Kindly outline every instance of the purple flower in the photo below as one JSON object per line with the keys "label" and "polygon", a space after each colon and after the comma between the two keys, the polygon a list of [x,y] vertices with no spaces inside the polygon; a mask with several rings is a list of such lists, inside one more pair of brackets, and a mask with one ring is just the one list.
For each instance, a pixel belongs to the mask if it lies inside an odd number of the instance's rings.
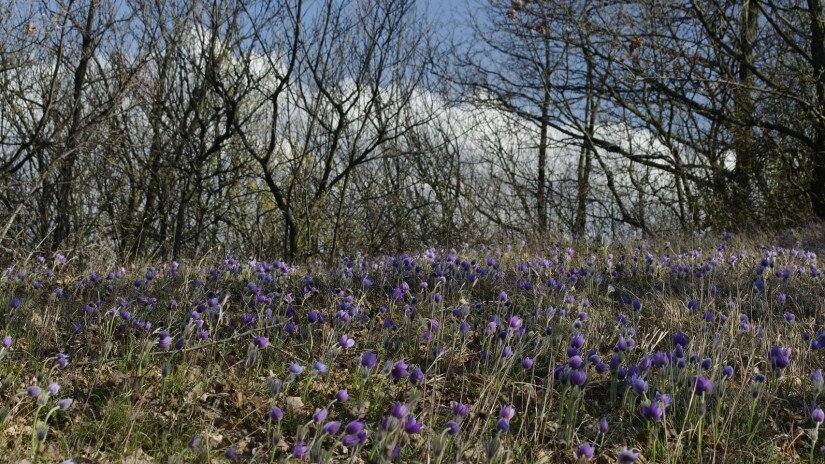
{"label": "purple flower", "polygon": [[58,353],[56,356],[56,361],[58,365],[62,368],[64,368],[68,365],[69,361],[69,356],[62,353]]}
{"label": "purple flower", "polygon": [[602,416],[599,423],[599,428],[600,432],[604,435],[605,434],[609,431],[609,425],[606,416]]}
{"label": "purple flower", "polygon": [[166,331],[162,331],[164,332],[161,332],[160,337],[158,343],[159,348],[163,350],[167,350],[171,347],[172,339]]}
{"label": "purple flower", "polygon": [[322,432],[328,435],[333,435],[337,434],[341,426],[341,422],[337,421],[332,421],[325,424],[322,428]]}
{"label": "purple flower", "polygon": [[313,369],[316,374],[322,376],[324,376],[328,374],[328,366],[324,363],[317,360],[313,362]]}
{"label": "purple flower", "polygon": [[584,442],[578,449],[575,454],[580,458],[584,458],[585,460],[589,460],[593,458],[595,450],[593,446],[588,442]]}
{"label": "purple flower", "polygon": [[305,458],[309,454],[310,448],[304,441],[298,440],[294,445],[293,450],[293,454],[297,459],[301,460]]}
{"label": "purple flower", "polygon": [[409,367],[407,363],[406,364],[403,359],[396,362],[393,366],[391,372],[391,376],[395,381],[399,381],[402,378],[406,378],[410,375],[407,369]]}
{"label": "purple flower", "polygon": [[336,394],[336,399],[337,401],[342,403],[348,401],[349,397],[347,389],[340,389]]}
{"label": "purple flower", "polygon": [[412,371],[409,376],[410,382],[414,385],[420,385],[424,380],[424,374],[420,368],[416,366]]}
{"label": "purple flower", "polygon": [[345,334],[339,338],[339,344],[341,347],[346,349],[351,348],[355,346],[355,340],[351,338],[350,338]]}
{"label": "purple flower", "polygon": [[314,422],[319,423],[323,422],[326,418],[328,414],[328,410],[326,408],[322,408],[316,410],[312,417]]}
{"label": "purple flower", "polygon": [[501,353],[503,357],[508,358],[511,356],[512,356],[513,352],[512,348],[508,345],[502,348]]}
{"label": "purple flower", "polygon": [[271,421],[280,421],[283,419],[284,415],[283,411],[278,407],[276,406],[271,409],[269,413],[269,417]]}
{"label": "purple flower", "polygon": [[516,412],[515,408],[511,405],[507,405],[503,407],[502,408],[500,412],[500,417],[508,421],[512,419],[515,416]]}
{"label": "purple flower", "polygon": [[509,432],[510,428],[510,424],[509,423],[506,419],[502,418],[500,418],[496,424],[495,426],[495,430],[500,433],[505,433]]}
{"label": "purple flower", "polygon": [[457,435],[460,431],[460,424],[453,420],[451,420],[446,423],[447,430],[446,428],[448,434],[451,435]]}
{"label": "purple flower", "polygon": [[416,421],[414,415],[410,414],[404,422],[403,427],[405,432],[410,435],[418,433],[423,427],[422,423]]}
{"label": "purple flower", "polygon": [[394,402],[390,409],[390,415],[398,419],[401,419],[408,414],[408,407],[406,404],[398,402]]}
{"label": "purple flower", "polygon": [[676,333],[675,333],[672,338],[674,346],[677,346],[686,347],[689,342],[689,339],[687,335],[680,331]]}
{"label": "purple flower", "polygon": [[72,405],[74,400],[71,398],[63,398],[65,399],[61,399],[58,403],[58,407],[62,410],[67,410]]}
{"label": "purple flower", "polygon": [[36,397],[40,395],[41,393],[41,389],[37,386],[31,386],[27,388],[27,392],[28,396],[32,397]]}
{"label": "purple flower", "polygon": [[295,362],[292,362],[289,367],[289,371],[292,375],[297,376],[301,374],[304,370],[304,367]]}
{"label": "purple flower", "polygon": [[47,388],[49,392],[51,395],[55,395],[59,392],[60,388],[59,384],[55,382],[52,382]]}
{"label": "purple flower", "polygon": [[653,401],[662,405],[662,407],[667,408],[672,403],[672,399],[670,395],[664,394],[657,391],[655,396],[654,397]]}
{"label": "purple flower", "polygon": [[630,385],[631,389],[635,394],[640,396],[648,391],[648,385],[646,381],[642,378],[635,375],[630,378]]}
{"label": "purple flower", "polygon": [[784,369],[790,364],[791,348],[787,347],[771,346],[768,357],[774,369]]}
{"label": "purple flower", "polygon": [[360,362],[361,366],[371,369],[377,364],[378,359],[377,354],[371,351],[369,351],[362,354],[361,360]]}
{"label": "purple flower", "polygon": [[263,336],[256,336],[254,339],[254,343],[258,348],[263,349],[268,347],[270,343],[268,338]]}
{"label": "purple flower", "polygon": [[662,420],[664,414],[664,410],[660,407],[658,403],[655,401],[648,405],[642,405],[641,410],[641,415],[646,419],[654,422],[658,422]]}
{"label": "purple flower", "polygon": [[817,407],[812,411],[811,415],[811,419],[818,424],[821,424],[824,420],[825,422],[825,413],[821,408]]}
{"label": "purple flower", "polygon": [[522,361],[522,365],[524,369],[528,370],[532,368],[534,363],[534,361],[529,357],[525,357]]}
{"label": "purple flower", "polygon": [[583,370],[573,370],[570,374],[570,381],[572,385],[577,386],[581,386],[585,384],[587,379],[586,372]]}
{"label": "purple flower", "polygon": [[573,355],[568,361],[568,365],[573,369],[578,369],[582,367],[584,363],[583,359],[578,355]]}
{"label": "purple flower", "polygon": [[9,349],[11,349],[10,348],[12,344],[12,338],[10,335],[6,335],[3,339],[3,341],[2,343],[4,348]]}
{"label": "purple flower", "polygon": [[347,425],[345,429],[345,433],[349,435],[356,435],[363,431],[365,426],[363,420],[357,420],[351,422]]}
{"label": "purple flower", "polygon": [[637,458],[638,458],[640,454],[639,450],[633,449],[628,450],[625,446],[620,452],[617,458],[617,464],[630,464],[634,463]]}
{"label": "purple flower", "polygon": [[822,387],[825,386],[825,377],[823,377],[823,373],[820,369],[816,369],[810,374],[809,379],[816,390],[821,391]]}
{"label": "purple flower", "polygon": [[585,339],[582,335],[578,334],[576,334],[576,335],[572,337],[570,344],[571,348],[573,348],[577,350],[579,350],[583,347],[585,343]]}
{"label": "purple flower", "polygon": [[350,435],[345,435],[342,439],[342,443],[345,447],[350,448],[357,444],[361,441],[358,435],[354,434],[348,434]]}
{"label": "purple flower", "polygon": [[734,373],[734,369],[732,366],[728,365],[723,368],[723,373],[724,377],[728,378],[732,377]]}
{"label": "purple flower", "polygon": [[10,302],[10,308],[13,309],[18,309],[22,304],[21,300],[13,296]]}
{"label": "purple flower", "polygon": [[469,409],[470,409],[468,405],[456,402],[452,402],[452,405],[451,403],[453,413],[457,416],[463,417],[467,415],[469,413]]}
{"label": "purple flower", "polygon": [[691,385],[694,393],[698,395],[708,394],[712,393],[713,387],[713,383],[708,377],[704,376],[692,376],[691,379]]}

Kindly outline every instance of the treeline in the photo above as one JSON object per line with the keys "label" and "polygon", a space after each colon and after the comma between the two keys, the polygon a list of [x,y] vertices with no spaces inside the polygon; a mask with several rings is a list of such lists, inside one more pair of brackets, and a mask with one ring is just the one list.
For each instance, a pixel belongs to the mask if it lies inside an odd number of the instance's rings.
{"label": "treeline", "polygon": [[425,3],[412,0],[65,0],[5,3],[0,12],[0,247],[9,255],[18,250],[105,250],[115,256],[192,256],[216,249],[240,254],[332,258],[343,252],[390,252],[421,244],[453,246],[466,242],[527,239],[557,233],[600,237],[715,227],[733,229],[782,226],[825,217],[825,14],[821,0],[615,0],[482,0],[468,6],[456,1],[450,21],[426,13]]}

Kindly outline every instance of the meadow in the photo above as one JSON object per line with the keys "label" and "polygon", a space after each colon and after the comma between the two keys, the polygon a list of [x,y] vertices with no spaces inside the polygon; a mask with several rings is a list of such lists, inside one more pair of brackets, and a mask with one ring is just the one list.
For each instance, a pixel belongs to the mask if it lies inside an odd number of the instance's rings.
{"label": "meadow", "polygon": [[630,239],[608,243],[558,240],[532,244],[415,250],[399,256],[354,257],[330,263],[213,257],[175,262],[103,262],[101,257],[31,256],[9,264],[0,277],[0,453],[2,462],[128,463],[285,462],[542,462],[653,463],[726,462],[822,462],[825,458],[823,372],[825,285],[816,256],[825,249],[825,228],[815,226],[745,236],[711,230],[669,240]]}

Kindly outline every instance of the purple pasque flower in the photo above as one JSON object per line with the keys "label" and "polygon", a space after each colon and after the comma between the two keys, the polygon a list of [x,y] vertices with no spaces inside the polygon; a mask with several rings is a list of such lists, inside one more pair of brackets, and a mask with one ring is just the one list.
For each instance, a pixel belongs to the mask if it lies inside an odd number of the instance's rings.
{"label": "purple pasque flower", "polygon": [[408,369],[409,365],[402,360],[395,362],[391,370],[390,374],[394,381],[398,381],[403,378],[407,378],[409,375]]}
{"label": "purple pasque flower", "polygon": [[324,363],[320,361],[317,360],[313,362],[313,370],[316,374],[320,376],[324,376],[328,374],[329,370],[328,366]]}
{"label": "purple pasque flower", "polygon": [[449,435],[456,435],[460,432],[461,428],[459,423],[453,420],[451,420],[446,423],[446,430]]}
{"label": "purple pasque flower", "polygon": [[279,407],[275,406],[270,410],[269,415],[269,419],[274,422],[276,421],[280,421],[283,419],[284,415],[283,411],[279,408]]}
{"label": "purple pasque flower", "polygon": [[599,422],[599,429],[600,433],[605,434],[609,431],[609,425],[606,416],[602,416]]}
{"label": "purple pasque flower", "polygon": [[411,435],[419,432],[423,428],[423,424],[417,421],[414,415],[409,414],[406,419],[403,423],[403,428],[406,433]]}
{"label": "purple pasque flower", "polygon": [[464,404],[457,402],[452,402],[451,405],[452,411],[456,416],[463,417],[468,414],[470,409],[469,405]]}
{"label": "purple pasque flower", "polygon": [[347,349],[351,348],[355,346],[355,340],[349,337],[345,334],[343,334],[339,339],[339,344],[342,348]]}
{"label": "purple pasque flower", "polygon": [[56,362],[59,367],[63,368],[67,367],[67,366],[69,362],[69,356],[62,353],[58,353],[56,356]]}
{"label": "purple pasque flower", "polygon": [[641,416],[650,421],[656,422],[660,422],[664,415],[664,409],[658,401],[653,401],[649,404],[641,406]]}
{"label": "purple pasque flower", "polygon": [[508,420],[504,418],[500,418],[497,422],[495,426],[495,431],[499,433],[505,433],[509,432],[510,428],[510,425]]}
{"label": "purple pasque flower", "polygon": [[791,348],[789,347],[783,347],[774,345],[770,348],[768,356],[770,362],[774,369],[780,370],[786,368],[790,364]]}
{"label": "purple pasque flower", "polygon": [[343,437],[341,441],[344,446],[348,448],[351,448],[356,445],[362,442],[361,438],[356,434],[348,434]]}
{"label": "purple pasque flower", "polygon": [[339,402],[343,403],[347,401],[348,401],[349,397],[347,389],[340,389],[336,394],[336,400]]}
{"label": "purple pasque flower", "polygon": [[589,460],[593,458],[595,452],[595,448],[588,442],[583,442],[579,447],[576,452],[577,457],[582,458],[585,460]]}
{"label": "purple pasque flower", "polygon": [[368,352],[363,353],[361,357],[360,364],[364,367],[370,369],[374,368],[377,363],[378,359],[377,354],[371,351],[366,351]]}
{"label": "purple pasque flower", "polygon": [[309,455],[310,447],[303,441],[299,440],[294,444],[293,449],[293,456],[297,459],[302,460]]}
{"label": "purple pasque flower", "polygon": [[159,339],[158,344],[159,348],[165,351],[170,348],[173,340],[169,335],[167,331],[162,331],[159,335]]}
{"label": "purple pasque flower", "polygon": [[811,418],[815,423],[820,424],[824,421],[825,421],[825,413],[821,408],[817,407],[811,412]]}
{"label": "purple pasque flower", "polygon": [[648,384],[643,378],[636,375],[633,375],[629,380],[630,387],[634,394],[641,396],[648,391]]}
{"label": "purple pasque flower", "polygon": [[630,464],[634,463],[636,459],[640,456],[640,451],[634,448],[629,450],[626,446],[619,453],[617,460],[617,464]]}
{"label": "purple pasque flower", "polygon": [[424,374],[422,370],[417,366],[415,366],[409,376],[410,382],[414,385],[419,385],[423,383],[424,379]]}
{"label": "purple pasque flower", "polygon": [[390,415],[396,418],[396,419],[400,419],[404,418],[407,414],[409,410],[408,406],[405,403],[396,402],[391,405],[390,411]]}
{"label": "purple pasque flower", "polygon": [[322,408],[316,410],[312,417],[315,423],[319,423],[323,422],[326,418],[328,414],[328,410],[326,408]]}
{"label": "purple pasque flower", "polygon": [[338,421],[330,421],[325,424],[322,428],[322,433],[329,435],[336,435],[340,429],[342,424]]}
{"label": "purple pasque flower", "polygon": [[528,370],[532,368],[534,363],[533,359],[529,357],[525,357],[522,361],[522,367],[526,370]]}
{"label": "purple pasque flower", "polygon": [[515,416],[516,412],[515,408],[511,405],[507,405],[503,407],[502,408],[500,412],[500,417],[508,421],[512,419]]}
{"label": "purple pasque flower", "polygon": [[573,369],[577,369],[581,368],[584,364],[584,360],[579,355],[575,355],[571,357],[570,357],[568,361],[568,365]]}
{"label": "purple pasque flower", "polygon": [[268,347],[270,343],[268,338],[264,336],[256,336],[254,339],[254,343],[257,348],[263,349]]}
{"label": "purple pasque flower", "polygon": [[575,386],[579,387],[584,385],[587,380],[587,376],[586,372],[582,369],[577,369],[570,372],[570,383]]}
{"label": "purple pasque flower", "polygon": [[692,376],[691,379],[691,384],[693,392],[698,395],[710,394],[713,390],[713,382],[706,376]]}
{"label": "purple pasque flower", "polygon": [[689,342],[689,338],[684,332],[678,331],[673,335],[672,340],[674,346],[680,346],[683,348],[687,346]]}
{"label": "purple pasque flower", "polygon": [[356,435],[360,433],[365,429],[365,425],[364,421],[359,419],[348,423],[345,429],[345,433],[349,435]]}
{"label": "purple pasque flower", "polygon": [[289,370],[290,374],[297,377],[298,376],[303,372],[305,368],[296,362],[292,362],[289,366],[288,370]]}

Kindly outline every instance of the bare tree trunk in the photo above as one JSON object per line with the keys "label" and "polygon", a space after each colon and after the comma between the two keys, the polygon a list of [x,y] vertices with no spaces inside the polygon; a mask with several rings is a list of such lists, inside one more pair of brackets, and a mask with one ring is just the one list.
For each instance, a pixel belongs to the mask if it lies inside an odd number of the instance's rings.
{"label": "bare tree trunk", "polygon": [[[811,52],[818,108],[822,111],[825,107],[825,16],[821,0],[808,0],[808,4],[811,26]],[[812,211],[821,220],[825,220],[825,117],[821,113],[813,127],[815,132],[812,149],[813,167],[809,187],[812,200]]]}
{"label": "bare tree trunk", "polygon": [[550,56],[549,41],[545,36],[544,51],[545,53],[544,58],[543,81],[544,85],[541,109],[540,126],[540,137],[538,149],[537,198],[537,205],[540,234],[546,232],[548,224],[547,211],[546,184],[546,172],[548,145],[549,117],[549,112],[551,100],[550,85]]}
{"label": "bare tree trunk", "polygon": [[577,172],[577,201],[575,218],[572,232],[574,236],[579,237],[584,236],[586,229],[587,203],[590,192],[590,175],[592,168],[592,139],[594,135],[597,109],[595,103],[593,75],[593,64],[586,45],[583,49],[585,57],[587,69],[586,83],[587,89],[584,119],[585,117],[585,136],[581,148]]}
{"label": "bare tree trunk", "polygon": [[757,174],[758,165],[755,161],[756,149],[756,134],[753,126],[745,125],[744,121],[750,120],[754,111],[754,106],[752,94],[753,78],[752,68],[754,64],[754,46],[758,22],[758,7],[757,0],[745,0],[740,13],[740,25],[738,51],[740,59],[736,88],[734,90],[734,110],[737,122],[732,129],[733,145],[736,156],[736,164],[733,174],[733,206],[730,210],[734,216],[731,220],[733,224],[743,224],[741,215],[749,210],[754,178]]}
{"label": "bare tree trunk", "polygon": [[84,27],[81,33],[82,40],[80,57],[74,75],[72,98],[72,113],[70,126],[67,135],[67,143],[65,149],[67,155],[62,161],[58,170],[57,209],[57,220],[52,243],[53,248],[59,247],[64,241],[68,239],[71,232],[71,218],[73,213],[74,205],[72,194],[74,179],[74,168],[77,158],[77,152],[81,144],[80,126],[83,108],[82,95],[87,75],[88,67],[93,55],[95,46],[93,41],[92,30],[96,14],[97,0],[90,0]]}

